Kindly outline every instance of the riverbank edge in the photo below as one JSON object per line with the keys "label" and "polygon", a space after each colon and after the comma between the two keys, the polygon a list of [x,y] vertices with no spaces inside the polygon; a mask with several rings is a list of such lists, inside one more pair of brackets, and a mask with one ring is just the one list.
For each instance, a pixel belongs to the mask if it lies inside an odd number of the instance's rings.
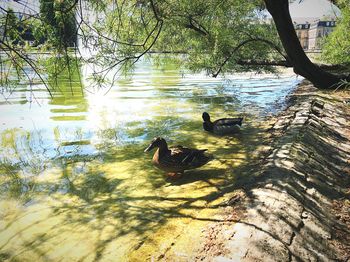
{"label": "riverbank edge", "polygon": [[291,96],[289,107],[277,117],[276,121],[269,130],[271,137],[271,148],[264,153],[260,171],[254,175],[255,181],[245,189],[243,198],[236,205],[245,208],[244,216],[235,224],[222,248],[222,254],[218,255],[208,253],[200,256],[202,260],[217,260],[221,259],[237,261],[298,261],[302,260],[321,261],[348,261],[350,251],[350,241],[349,237],[350,227],[348,216],[350,208],[350,130],[349,125],[350,121],[349,92],[323,92],[316,89],[308,81],[303,81]]}
{"label": "riverbank edge", "polygon": [[[269,138],[263,143],[267,146],[260,154],[258,168],[253,169],[252,179],[239,189],[232,199],[224,203],[223,211],[224,215],[223,222],[212,224],[202,230],[201,248],[196,250],[190,256],[193,261],[320,261],[348,261],[350,257],[350,130],[350,108],[349,104],[350,92],[322,92],[304,80],[290,96],[288,107],[276,117],[272,126],[265,131],[269,133]],[[165,261],[175,261],[174,253],[169,252],[173,256],[165,257]]]}

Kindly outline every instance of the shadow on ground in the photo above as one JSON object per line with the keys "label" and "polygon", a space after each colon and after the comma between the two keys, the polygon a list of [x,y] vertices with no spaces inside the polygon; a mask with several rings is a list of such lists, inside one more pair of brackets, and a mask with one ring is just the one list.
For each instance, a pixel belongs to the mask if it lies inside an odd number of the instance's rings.
{"label": "shadow on ground", "polygon": [[[1,227],[0,256],[13,261],[27,257],[34,260],[61,259],[62,255],[80,260],[85,259],[95,261],[111,258],[124,258],[132,252],[137,252],[145,242],[153,246],[145,252],[157,252],[163,238],[170,238],[181,231],[192,220],[212,222],[221,220],[211,215],[219,210],[219,205],[208,204],[245,183],[236,183],[248,179],[250,167],[246,167],[257,157],[256,153],[266,135],[266,129],[253,125],[248,119],[241,134],[228,137],[216,137],[201,131],[201,121],[195,122],[180,118],[169,118],[146,124],[146,133],[150,141],[161,129],[171,145],[175,142],[191,147],[206,148],[216,158],[201,169],[188,171],[181,179],[174,181],[167,181],[162,172],[154,168],[151,163],[151,155],[142,153],[147,143],[132,143],[114,146],[111,140],[117,135],[112,129],[100,134],[103,141],[108,143],[99,145],[100,153],[96,155],[82,155],[84,143],[69,144],[69,154],[62,154],[63,150],[59,147],[53,158],[42,145],[40,133],[34,134],[15,129],[7,132],[1,140],[4,154],[1,164],[1,172],[7,175],[1,178],[2,197],[7,200],[1,203],[5,211]],[[153,234],[167,224],[175,224],[172,229],[155,238]],[[131,128],[129,136],[138,137],[142,132]],[[174,129],[180,129],[181,133],[169,132]],[[68,143],[56,142],[63,147]],[[17,207],[24,203],[24,208]]]}
{"label": "shadow on ground", "polygon": [[[261,163],[260,170],[252,183],[246,184],[245,188],[245,200],[241,203],[246,209],[246,216],[235,224],[233,233],[224,241],[227,259],[249,261],[345,261],[349,260],[350,241],[349,237],[350,233],[349,227],[340,219],[341,215],[334,213],[334,202],[339,201],[349,201],[350,175],[349,161],[350,157],[350,107],[342,101],[341,95],[320,93],[310,86],[301,86],[294,98],[293,105],[282,115],[271,129],[271,148],[268,155]],[[209,260],[216,256],[207,252],[200,257]]]}

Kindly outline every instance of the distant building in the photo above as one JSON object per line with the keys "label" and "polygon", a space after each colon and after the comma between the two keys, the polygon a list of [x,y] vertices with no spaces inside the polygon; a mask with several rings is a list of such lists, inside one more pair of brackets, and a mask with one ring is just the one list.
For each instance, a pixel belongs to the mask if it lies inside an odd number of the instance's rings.
{"label": "distant building", "polygon": [[297,0],[290,4],[289,7],[290,13],[292,20],[295,24],[304,24],[308,23],[311,24],[317,20],[324,21],[335,20],[341,16],[341,12],[339,8],[327,0]]}
{"label": "distant building", "polygon": [[310,26],[309,33],[309,44],[308,49],[311,50],[319,50],[321,49],[321,45],[323,38],[327,36],[333,31],[335,26],[336,26],[336,22],[334,21],[316,21]]}
{"label": "distant building", "polygon": [[327,0],[297,0],[290,4],[289,8],[290,12],[295,28],[297,35],[302,47],[305,50],[314,51],[322,49],[321,48],[322,39],[333,31],[336,24],[335,20],[341,15],[339,8]]}
{"label": "distant building", "polygon": [[303,49],[306,50],[309,48],[309,34],[310,24],[308,23],[304,23],[306,24],[296,24],[295,27],[296,32],[299,40]]}
{"label": "distant building", "polygon": [[332,21],[324,21],[316,20],[316,21],[310,24],[309,23],[301,24],[295,24],[295,28],[297,36],[300,42],[303,49],[305,50],[314,51],[319,50],[321,49],[321,45],[324,37],[328,36],[334,29],[336,25],[336,22],[331,20]]}
{"label": "distant building", "polygon": [[[316,51],[320,50],[323,38],[333,31],[336,25],[336,21],[341,15],[340,9],[328,0],[289,0],[289,9],[296,33],[303,49],[306,50]],[[266,9],[265,11],[260,14],[259,18],[265,21],[271,22],[273,19]]]}

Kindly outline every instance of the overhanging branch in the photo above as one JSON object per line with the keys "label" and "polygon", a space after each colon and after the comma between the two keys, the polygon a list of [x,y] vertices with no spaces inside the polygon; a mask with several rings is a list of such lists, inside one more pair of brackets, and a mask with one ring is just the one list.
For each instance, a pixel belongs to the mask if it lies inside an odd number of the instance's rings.
{"label": "overhanging branch", "polygon": [[[147,37],[145,41],[143,46],[145,49],[138,55],[129,56],[117,61],[117,62],[97,73],[105,73],[105,75],[113,68],[120,65],[125,62],[128,61],[133,60],[132,64],[134,64],[142,57],[151,50],[151,49],[155,44],[157,40],[158,39],[163,27],[163,20],[161,19],[159,14],[157,8],[154,3],[153,0],[150,0],[151,5],[154,16],[154,17],[157,21],[156,24],[153,29]],[[155,35],[154,36],[151,42],[147,48],[146,44],[151,37],[151,36]]]}
{"label": "overhanging branch", "polygon": [[277,66],[290,67],[294,67],[288,61],[284,60],[277,61],[259,60],[261,61],[255,60],[237,60],[236,63],[243,66]]}
{"label": "overhanging branch", "polygon": [[209,35],[209,33],[203,26],[190,16],[189,18],[188,16],[189,21],[189,24],[187,24],[186,23],[185,28],[192,29],[201,34],[205,36]]}
{"label": "overhanging branch", "polygon": [[[51,91],[50,90],[48,86],[38,70],[38,67],[32,59],[26,55],[23,54],[19,51],[12,47],[6,43],[4,41],[0,40],[0,50],[7,51],[5,50],[9,50],[13,52],[30,66],[35,73],[40,79],[45,86],[51,97],[52,97]],[[13,61],[17,63],[14,59]],[[22,69],[24,72],[23,68]]]}
{"label": "overhanging branch", "polygon": [[222,70],[222,69],[226,64],[239,49],[245,45],[252,42],[258,42],[256,41],[262,42],[269,45],[275,50],[283,57],[285,58],[285,61],[289,63],[289,61],[288,57],[284,54],[276,44],[269,40],[261,38],[251,38],[246,40],[245,40],[237,45],[233,50],[225,59],[221,64],[218,69],[217,72],[212,75],[213,77],[217,77],[220,73]]}

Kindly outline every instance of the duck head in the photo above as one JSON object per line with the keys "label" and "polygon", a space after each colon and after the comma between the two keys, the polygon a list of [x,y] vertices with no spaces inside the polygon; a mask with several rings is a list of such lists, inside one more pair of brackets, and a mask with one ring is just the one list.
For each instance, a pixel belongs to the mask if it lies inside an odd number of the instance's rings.
{"label": "duck head", "polygon": [[210,120],[210,116],[207,112],[203,112],[202,116],[203,122],[204,120],[203,125],[203,129],[206,131],[212,131],[213,129],[213,124]]}
{"label": "duck head", "polygon": [[210,122],[210,116],[207,112],[203,112],[202,117],[203,121],[206,122]]}
{"label": "duck head", "polygon": [[150,144],[144,151],[144,152],[148,152],[155,148],[166,147],[167,147],[167,143],[166,143],[165,139],[164,139],[160,137],[155,137],[157,138],[154,138]]}

